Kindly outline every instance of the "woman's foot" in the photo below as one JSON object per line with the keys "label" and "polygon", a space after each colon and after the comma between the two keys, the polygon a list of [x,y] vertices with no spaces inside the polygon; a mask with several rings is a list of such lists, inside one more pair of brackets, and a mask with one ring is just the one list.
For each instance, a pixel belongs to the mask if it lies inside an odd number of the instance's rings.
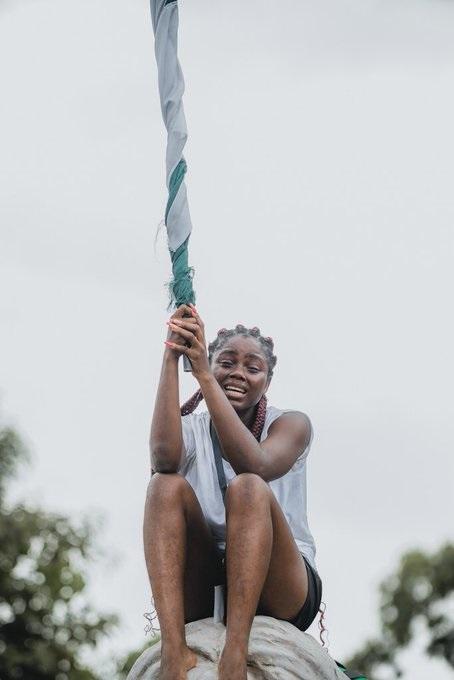
{"label": "woman's foot", "polygon": [[166,649],[162,649],[161,654],[161,663],[160,667],[159,680],[186,680],[188,671],[197,665],[197,655],[186,645],[183,649],[179,648]]}
{"label": "woman's foot", "polygon": [[226,647],[225,646],[219,659],[218,672],[218,680],[247,680],[247,650],[242,650],[239,648],[234,646]]}

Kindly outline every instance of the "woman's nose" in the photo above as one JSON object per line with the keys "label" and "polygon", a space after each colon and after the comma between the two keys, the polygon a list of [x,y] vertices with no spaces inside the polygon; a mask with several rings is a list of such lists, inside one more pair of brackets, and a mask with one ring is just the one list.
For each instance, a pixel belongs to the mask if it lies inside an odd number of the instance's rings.
{"label": "woman's nose", "polygon": [[231,373],[230,376],[238,379],[242,378],[241,379],[245,380],[244,373],[243,369],[239,367],[235,367]]}

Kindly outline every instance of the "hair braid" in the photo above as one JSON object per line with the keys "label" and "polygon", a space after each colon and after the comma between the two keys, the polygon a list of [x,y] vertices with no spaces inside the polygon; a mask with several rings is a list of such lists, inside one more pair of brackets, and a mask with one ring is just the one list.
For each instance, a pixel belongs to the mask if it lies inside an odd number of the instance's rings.
{"label": "hair braid", "polygon": [[261,435],[263,430],[265,421],[267,405],[267,399],[266,395],[263,395],[260,400],[257,406],[254,422],[251,428],[251,431],[255,438],[260,442]]}
{"label": "hair braid", "polygon": [[202,389],[198,389],[190,399],[188,400],[181,406],[180,411],[182,416],[187,415],[191,413],[196,409],[198,405],[203,399],[203,394],[201,390]]}

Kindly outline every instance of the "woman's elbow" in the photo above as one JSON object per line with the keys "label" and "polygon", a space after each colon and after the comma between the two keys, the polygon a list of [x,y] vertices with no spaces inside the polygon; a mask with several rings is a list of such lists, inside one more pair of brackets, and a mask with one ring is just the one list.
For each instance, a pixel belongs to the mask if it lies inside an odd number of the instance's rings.
{"label": "woman's elbow", "polygon": [[181,456],[169,451],[166,447],[154,447],[150,446],[150,457],[152,470],[161,473],[174,473],[178,472]]}

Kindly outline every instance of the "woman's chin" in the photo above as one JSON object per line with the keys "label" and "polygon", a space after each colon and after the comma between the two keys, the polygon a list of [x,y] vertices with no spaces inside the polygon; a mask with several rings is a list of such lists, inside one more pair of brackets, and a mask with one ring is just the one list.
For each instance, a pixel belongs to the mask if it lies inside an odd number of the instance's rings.
{"label": "woman's chin", "polygon": [[242,413],[248,411],[249,407],[251,406],[247,404],[237,403],[236,403],[232,401],[230,402],[232,406],[237,413]]}
{"label": "woman's chin", "polygon": [[224,391],[230,403],[236,412],[239,413],[246,412],[253,404],[249,403],[249,401],[245,399],[246,394],[235,394]]}

